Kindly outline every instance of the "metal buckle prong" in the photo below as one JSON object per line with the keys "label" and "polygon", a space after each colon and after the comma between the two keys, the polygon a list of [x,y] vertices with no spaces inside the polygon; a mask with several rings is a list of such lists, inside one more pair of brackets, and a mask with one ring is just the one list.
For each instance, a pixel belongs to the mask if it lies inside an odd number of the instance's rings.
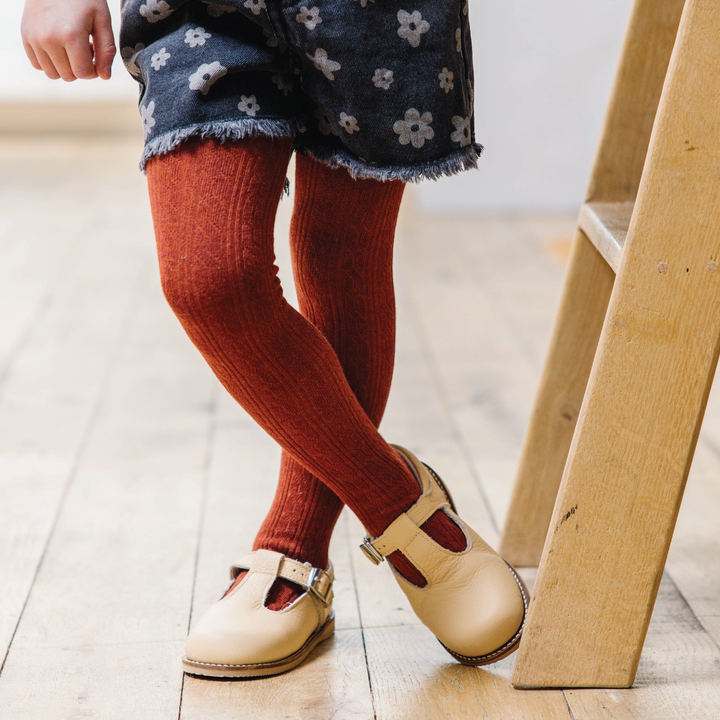
{"label": "metal buckle prong", "polygon": [[359,546],[365,555],[373,564],[378,565],[384,561],[384,556],[379,553],[376,548],[372,545],[372,541],[370,537],[366,536],[363,541],[363,543]]}
{"label": "metal buckle prong", "polygon": [[320,576],[320,570],[317,568],[312,568],[307,583],[308,591],[326,605],[328,604],[327,595],[331,586],[331,583],[328,584],[325,594],[321,592],[316,582]]}

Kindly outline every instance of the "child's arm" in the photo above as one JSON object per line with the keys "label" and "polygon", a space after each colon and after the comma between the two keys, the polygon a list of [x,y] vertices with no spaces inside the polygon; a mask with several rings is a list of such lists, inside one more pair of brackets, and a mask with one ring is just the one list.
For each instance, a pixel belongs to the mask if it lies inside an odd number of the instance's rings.
{"label": "child's arm", "polygon": [[21,32],[26,53],[33,67],[44,72],[51,79],[61,78],[66,81],[99,77],[109,80],[111,73],[111,64],[116,51],[111,23],[111,18],[106,0],[26,0],[21,26]]}

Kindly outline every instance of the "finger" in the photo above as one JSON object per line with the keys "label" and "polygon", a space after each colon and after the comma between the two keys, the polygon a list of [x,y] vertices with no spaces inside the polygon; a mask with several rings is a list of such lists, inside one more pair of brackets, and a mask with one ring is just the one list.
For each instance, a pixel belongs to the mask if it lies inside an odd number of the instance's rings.
{"label": "finger", "polygon": [[93,63],[93,57],[92,48],[87,37],[78,36],[66,43],[65,47],[70,69],[74,77],[82,79],[89,79],[97,77],[95,66]]}
{"label": "finger", "polygon": [[47,45],[45,49],[57,72],[64,81],[71,82],[77,79],[73,72],[64,46],[57,44]]}
{"label": "finger", "polygon": [[61,77],[47,53],[46,53],[40,48],[35,48],[35,55],[42,69],[48,78],[55,80]]}
{"label": "finger", "polygon": [[109,11],[104,10],[98,12],[95,17],[92,31],[93,45],[95,53],[95,58],[94,63],[98,75],[104,79],[109,79],[111,75],[111,68],[113,59],[116,53],[116,50]]}
{"label": "finger", "polygon": [[42,68],[31,45],[23,40],[23,45],[27,56],[33,68],[37,70],[42,70]]}

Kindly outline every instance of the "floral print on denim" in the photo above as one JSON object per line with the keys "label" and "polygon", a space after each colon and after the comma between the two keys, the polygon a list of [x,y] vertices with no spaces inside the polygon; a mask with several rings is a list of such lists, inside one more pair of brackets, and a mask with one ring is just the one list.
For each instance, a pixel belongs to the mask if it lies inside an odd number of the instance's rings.
{"label": "floral print on denim", "polygon": [[350,134],[357,132],[360,130],[357,123],[357,119],[355,117],[347,115],[346,113],[342,112],[340,115],[339,123],[344,130]]}
{"label": "floral print on denim", "polygon": [[165,46],[158,51],[158,52],[153,54],[151,58],[151,66],[155,71],[159,71],[161,67],[163,67],[167,64],[167,60],[172,56],[167,52]]}
{"label": "floral print on denim", "polygon": [[444,67],[438,77],[440,81],[440,88],[444,90],[447,93],[454,88],[453,78],[455,74],[446,67]]}
{"label": "floral print on denim", "polygon": [[393,71],[384,68],[380,68],[375,70],[372,80],[375,86],[376,87],[388,90],[394,79]]}
{"label": "floral print on denim", "polygon": [[207,95],[212,85],[221,77],[227,73],[227,68],[221,65],[219,61],[200,65],[196,71],[188,78],[190,90],[199,90],[203,95]]}
{"label": "floral print on denim", "polygon": [[155,101],[150,101],[146,106],[140,105],[140,112],[143,125],[143,132],[146,139],[152,131],[152,129],[155,125],[156,121],[153,117],[155,109]]}
{"label": "floral print on denim", "polygon": [[145,45],[142,43],[137,43],[134,48],[129,46],[121,48],[121,57],[126,68],[133,77],[141,76],[141,72],[136,62],[136,58],[141,50],[145,49]]}
{"label": "floral print on denim", "polygon": [[335,72],[341,69],[341,64],[330,59],[326,50],[319,48],[317,48],[313,57],[308,53],[306,53],[307,57],[312,61],[316,69],[322,72],[328,80],[333,81],[335,80],[334,72]]}
{"label": "floral print on denim", "polygon": [[260,107],[255,96],[253,95],[249,96],[242,95],[238,105],[238,109],[249,116],[254,117],[260,109]]}
{"label": "floral print on denim", "polygon": [[197,28],[188,29],[185,34],[184,42],[192,48],[204,45],[207,39],[211,38],[211,34],[206,32],[204,28],[200,27],[195,27]]}
{"label": "floral print on denim", "polygon": [[166,152],[193,135],[235,140],[249,134],[292,138],[295,149],[330,165],[347,167],[355,176],[407,180],[438,177],[474,167],[481,149],[473,137],[472,88],[473,67],[466,0],[286,0],[122,0],[121,47],[124,61],[141,86],[140,104],[146,138],[143,162],[155,154]]}
{"label": "floral print on denim", "polygon": [[421,115],[417,109],[411,108],[405,112],[404,120],[395,122],[393,126],[394,132],[399,135],[398,139],[401,145],[406,145],[410,143],[416,148],[422,148],[426,140],[432,140],[434,136],[434,131],[430,126],[433,120],[432,113],[426,112]]}
{"label": "floral print on denim", "polygon": [[254,15],[259,15],[266,7],[265,0],[246,0],[243,7],[250,9]]}
{"label": "floral print on denim", "polygon": [[469,117],[463,118],[459,116],[454,116],[452,119],[453,124],[457,130],[451,133],[451,140],[454,142],[459,142],[462,148],[469,145],[471,141],[471,126]]}
{"label": "floral print on denim", "polygon": [[151,23],[156,23],[167,18],[173,11],[169,4],[163,0],[147,0],[146,4],[140,5],[139,13]]}
{"label": "floral print on denim", "polygon": [[320,11],[319,7],[315,6],[309,9],[305,6],[300,8],[300,12],[295,17],[296,21],[305,25],[308,30],[314,30],[318,24],[322,23],[322,19],[320,16]]}
{"label": "floral print on denim", "polygon": [[415,11],[411,14],[404,10],[399,10],[397,16],[400,27],[397,31],[397,35],[402,38],[407,40],[412,47],[418,47],[420,43],[421,35],[429,31],[430,26],[427,21],[422,19],[422,15],[419,11]]}

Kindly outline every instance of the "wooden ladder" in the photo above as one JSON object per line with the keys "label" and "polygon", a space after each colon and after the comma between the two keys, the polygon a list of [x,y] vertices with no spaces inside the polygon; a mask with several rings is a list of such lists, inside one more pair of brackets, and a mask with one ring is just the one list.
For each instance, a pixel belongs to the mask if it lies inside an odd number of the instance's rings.
{"label": "wooden ladder", "polygon": [[512,682],[517,687],[629,687],[634,680],[718,359],[720,338],[720,2],[715,0],[636,0],[585,204],[581,210],[564,291],[525,444],[500,552],[515,566],[539,566],[533,599]]}

